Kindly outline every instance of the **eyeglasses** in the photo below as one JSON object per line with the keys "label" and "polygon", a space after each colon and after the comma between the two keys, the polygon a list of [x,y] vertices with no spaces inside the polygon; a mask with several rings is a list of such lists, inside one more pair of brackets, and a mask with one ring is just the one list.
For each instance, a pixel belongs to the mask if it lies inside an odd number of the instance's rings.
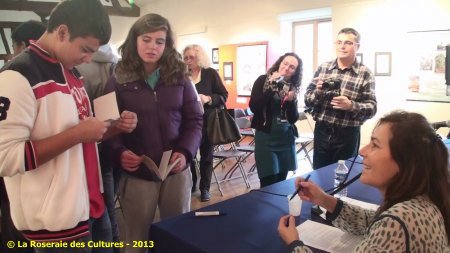
{"label": "eyeglasses", "polygon": [[189,60],[193,60],[197,57],[193,56],[185,56],[184,59],[185,61]]}
{"label": "eyeglasses", "polygon": [[336,46],[342,46],[343,43],[345,46],[353,46],[354,44],[358,44],[358,43],[351,41],[342,41],[338,40],[335,42]]}

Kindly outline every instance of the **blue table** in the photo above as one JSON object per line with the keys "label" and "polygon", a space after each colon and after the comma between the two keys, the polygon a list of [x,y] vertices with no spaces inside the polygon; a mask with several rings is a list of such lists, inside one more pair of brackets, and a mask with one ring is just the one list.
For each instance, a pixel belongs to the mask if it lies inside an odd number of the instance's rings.
{"label": "blue table", "polygon": [[[198,211],[218,211],[226,213],[226,216],[203,217],[195,217],[194,212],[188,213],[153,224],[151,228],[151,238],[155,245],[154,252],[182,252],[186,253],[203,252],[219,253],[224,252],[242,253],[287,252],[287,248],[279,236],[277,230],[279,218],[283,215],[288,214],[288,204],[286,196],[278,196],[256,191],[252,191],[246,194],[197,210]],[[381,203],[381,196],[376,189],[362,184],[358,180],[348,188],[348,196],[357,199],[376,204]],[[310,172],[310,179],[327,190],[333,186],[335,164]],[[264,188],[263,191],[285,195],[294,193],[294,179],[290,179]],[[301,217],[297,224],[310,218],[311,203],[303,201]],[[361,171],[361,165],[356,163],[350,174],[350,178]],[[347,161],[347,167],[352,163]]]}

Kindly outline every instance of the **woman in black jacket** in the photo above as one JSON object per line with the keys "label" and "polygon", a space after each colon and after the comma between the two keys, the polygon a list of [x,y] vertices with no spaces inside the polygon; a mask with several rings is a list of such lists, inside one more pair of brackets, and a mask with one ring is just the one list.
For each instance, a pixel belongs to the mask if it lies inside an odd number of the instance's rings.
{"label": "woman in black jacket", "polygon": [[252,128],[256,129],[255,138],[255,159],[261,186],[263,187],[286,179],[288,171],[295,171],[297,166],[295,147],[295,138],[298,136],[295,124],[299,116],[297,108],[297,98],[302,76],[302,60],[294,53],[286,53],[278,59],[268,71],[266,75],[262,75],[256,80],[252,89],[250,101],[250,108],[254,114],[252,122]]}
{"label": "woman in black jacket", "polygon": [[[209,61],[204,50],[198,45],[194,44],[186,47],[183,51],[184,60],[188,68],[190,79],[194,84],[204,109],[202,138],[200,146],[200,181],[199,188],[201,192],[201,201],[210,201],[210,194],[209,192],[213,167],[213,146],[209,141],[207,137],[206,131],[208,124],[207,120],[209,113],[214,112],[215,108],[220,107],[224,105],[228,96],[228,93],[219,76],[216,70],[209,67]],[[193,176],[193,191],[195,191],[196,179],[195,165],[192,162],[191,169]]]}

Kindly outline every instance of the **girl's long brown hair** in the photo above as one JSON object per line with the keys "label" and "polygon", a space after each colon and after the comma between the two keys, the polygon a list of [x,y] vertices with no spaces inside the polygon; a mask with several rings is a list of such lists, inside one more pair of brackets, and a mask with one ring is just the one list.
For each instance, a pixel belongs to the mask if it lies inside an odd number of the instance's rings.
{"label": "girl's long brown hair", "polygon": [[136,21],[131,28],[124,43],[118,48],[122,56],[122,60],[118,62],[117,71],[118,74],[125,73],[133,73],[142,79],[146,79],[146,75],[144,65],[137,51],[137,37],[143,34],[158,31],[166,31],[166,36],[165,49],[161,58],[158,62],[161,70],[161,78],[166,84],[171,85],[178,83],[181,80],[186,78],[186,67],[181,56],[175,49],[173,32],[167,19],[157,14],[146,14]]}

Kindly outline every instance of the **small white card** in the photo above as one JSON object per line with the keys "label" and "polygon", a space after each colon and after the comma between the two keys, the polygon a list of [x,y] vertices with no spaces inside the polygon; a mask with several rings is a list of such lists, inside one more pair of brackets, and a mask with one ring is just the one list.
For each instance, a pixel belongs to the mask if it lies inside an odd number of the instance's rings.
{"label": "small white card", "polygon": [[93,100],[94,107],[95,117],[96,118],[102,121],[112,121],[116,120],[120,118],[120,114],[119,111],[115,92],[112,92],[105,95],[99,97]]}

